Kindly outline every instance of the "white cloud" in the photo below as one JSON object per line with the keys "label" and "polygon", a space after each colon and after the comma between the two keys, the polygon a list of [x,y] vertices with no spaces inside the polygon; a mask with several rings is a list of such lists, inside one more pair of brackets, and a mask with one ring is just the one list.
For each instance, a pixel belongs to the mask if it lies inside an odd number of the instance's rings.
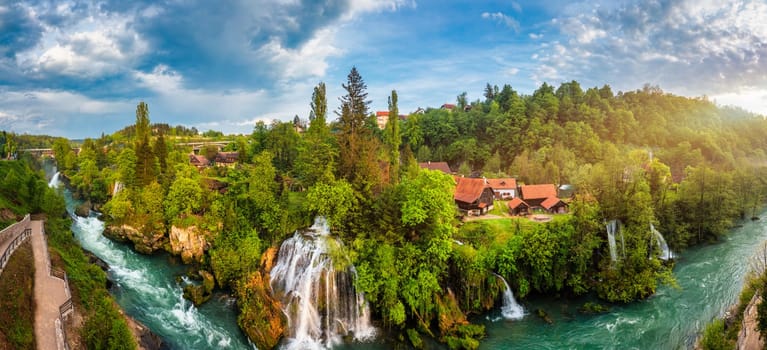
{"label": "white cloud", "polygon": [[760,90],[767,89],[767,29],[764,20],[767,16],[767,3],[756,0],[700,1],[686,0],[667,2],[641,2],[633,1],[613,2],[605,0],[595,4],[583,1],[569,5],[562,11],[566,14],[549,22],[559,29],[562,38],[558,43],[541,48],[534,58],[539,64],[535,78],[553,78],[576,79],[586,84],[608,83],[619,89],[634,89],[646,83],[658,84],[666,90],[687,95],[719,95],[731,93],[736,86],[752,86]]}
{"label": "white cloud", "polygon": [[285,79],[289,80],[298,78],[317,77],[323,77],[328,67],[327,58],[341,55],[343,51],[334,45],[335,35],[335,30],[329,28],[325,28],[317,31],[313,37],[301,46],[295,49],[284,47],[280,41],[273,39],[263,46],[257,51],[257,56],[261,59],[268,61],[277,68],[276,75],[279,79]]}
{"label": "white cloud", "polygon": [[538,40],[542,38],[543,38],[543,34],[531,33],[530,32],[529,37],[534,40]]}
{"label": "white cloud", "polygon": [[[17,65],[26,70],[43,74],[52,73],[87,79],[98,78],[126,70],[135,64],[136,60],[148,51],[149,45],[130,26],[132,18],[100,13],[94,9],[86,16],[73,12],[72,4],[64,2],[59,4],[54,8],[32,7],[28,9],[44,29],[41,39],[34,48],[20,53],[16,57]],[[63,18],[63,25],[49,25],[37,16],[44,14],[54,15]]]}
{"label": "white cloud", "polygon": [[518,32],[520,28],[520,23],[513,18],[501,12],[489,13],[491,12],[483,12],[481,15],[482,18],[485,19],[493,20],[510,28]]}
{"label": "white cloud", "polygon": [[740,107],[752,112],[767,116],[767,88],[746,88],[738,91],[711,96],[711,97],[718,105],[732,105]]}

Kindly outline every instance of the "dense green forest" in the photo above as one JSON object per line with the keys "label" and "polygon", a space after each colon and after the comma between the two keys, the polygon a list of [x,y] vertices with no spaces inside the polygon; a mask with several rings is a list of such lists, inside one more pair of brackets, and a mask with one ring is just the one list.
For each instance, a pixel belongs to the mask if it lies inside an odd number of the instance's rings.
{"label": "dense green forest", "polygon": [[[261,347],[272,347],[282,334],[278,331],[271,338],[252,328],[267,308],[261,256],[297,229],[308,226],[315,215],[325,216],[358,274],[356,287],[364,292],[380,325],[417,345],[422,335],[432,336],[455,348],[476,348],[484,330],[465,321],[468,314],[483,312],[497,303],[503,286],[492,273],[503,275],[521,298],[533,293],[573,296],[592,293],[609,302],[629,302],[653,295],[658,283],[674,283],[671,266],[661,261],[650,230],[651,223],[662,232],[674,250],[714,241],[726,234],[736,220],[753,216],[767,196],[765,178],[767,120],[735,108],[719,107],[707,99],[676,96],[648,86],[636,91],[614,93],[609,86],[583,90],[576,81],[561,84],[557,89],[545,83],[530,95],[519,94],[510,85],[485,87],[484,101],[467,102],[465,93],[458,95],[455,109],[429,109],[400,120],[396,90],[389,97],[389,119],[384,130],[378,129],[362,77],[353,67],[343,88],[345,93],[335,111],[330,112],[323,82],[314,87],[307,121],[257,123],[250,135],[230,137],[225,150],[239,152],[235,167],[210,166],[199,169],[190,164],[191,146],[178,144],[179,136],[197,136],[196,130],[150,124],[148,106],[141,102],[136,109],[136,124],[112,135],[84,140],[77,156],[67,140],[57,138],[52,145],[58,165],[76,196],[103,210],[111,227],[131,227],[141,234],[112,233],[133,242],[141,252],[169,249],[169,232],[176,228],[196,228],[210,244],[204,255],[195,259],[200,269],[212,271],[218,287],[232,289],[239,298],[241,327]],[[419,169],[417,161],[446,161],[461,175],[512,176],[524,183],[572,184],[577,189],[568,213],[548,223],[535,223],[522,219],[461,223],[453,202],[454,178],[443,173]],[[623,247],[618,261],[610,261],[604,221],[618,218],[623,224]],[[203,148],[199,153],[215,164],[217,149]],[[209,132],[204,137],[221,139],[221,133]]]}

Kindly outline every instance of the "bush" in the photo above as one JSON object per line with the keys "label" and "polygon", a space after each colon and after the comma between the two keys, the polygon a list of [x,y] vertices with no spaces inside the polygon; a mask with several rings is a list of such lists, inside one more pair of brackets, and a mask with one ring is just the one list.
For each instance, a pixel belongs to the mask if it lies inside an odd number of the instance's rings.
{"label": "bush", "polygon": [[720,319],[717,319],[707,325],[704,331],[703,337],[700,343],[703,350],[718,350],[733,349],[735,344],[726,338],[724,320]]}

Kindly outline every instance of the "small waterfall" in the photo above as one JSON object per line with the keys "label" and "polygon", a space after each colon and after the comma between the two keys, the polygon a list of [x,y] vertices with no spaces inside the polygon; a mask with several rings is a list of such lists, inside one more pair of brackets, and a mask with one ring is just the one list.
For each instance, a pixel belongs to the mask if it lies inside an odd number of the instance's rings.
{"label": "small waterfall", "polygon": [[112,197],[116,196],[123,188],[123,184],[121,182],[117,181],[115,181],[114,186],[112,193]]}
{"label": "small waterfall", "polygon": [[494,275],[500,279],[504,283],[505,289],[503,296],[503,303],[501,309],[503,317],[508,320],[518,320],[524,318],[524,308],[516,302],[516,301],[509,285],[505,279],[501,275],[493,273]]}
{"label": "small waterfall", "polygon": [[606,227],[607,232],[609,249],[612,263],[617,262],[617,249],[615,237],[615,233],[619,230],[619,221],[614,219],[607,222]]}
{"label": "small waterfall", "polygon": [[659,249],[661,253],[659,257],[662,260],[666,260],[673,259],[674,256],[672,251],[668,247],[667,243],[661,233],[656,229],[651,222],[650,227],[655,239]]}
{"label": "small waterfall", "polygon": [[288,318],[289,332],[285,349],[325,349],[341,343],[344,336],[351,336],[358,341],[371,339],[375,334],[375,328],[371,325],[369,307],[362,293],[357,293],[354,287],[356,272],[353,266],[343,270],[337,270],[329,253],[329,244],[341,244],[329,236],[329,229],[325,219],[319,216],[312,227],[306,232],[296,232],[293,237],[282,243],[278,255],[278,260],[271,272],[271,286],[284,305],[283,311]]}
{"label": "small waterfall", "polygon": [[59,187],[60,182],[59,177],[60,179],[60,172],[57,171],[53,176],[49,182],[48,185],[49,187],[54,188],[54,189]]}

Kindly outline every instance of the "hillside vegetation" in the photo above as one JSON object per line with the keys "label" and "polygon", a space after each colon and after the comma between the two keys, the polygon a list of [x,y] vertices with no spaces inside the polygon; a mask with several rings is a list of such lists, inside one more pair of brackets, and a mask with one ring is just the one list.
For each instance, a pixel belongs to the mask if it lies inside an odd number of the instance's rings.
{"label": "hillside vegetation", "polygon": [[[266,301],[261,254],[269,247],[276,246],[297,228],[308,226],[313,216],[323,214],[344,245],[338,249],[357,267],[356,289],[364,292],[380,325],[419,345],[421,335],[432,336],[455,348],[476,348],[484,330],[468,323],[464,315],[486,311],[498,302],[503,285],[493,273],[502,275],[520,297],[535,293],[565,296],[592,293],[609,302],[629,302],[653,295],[659,282],[674,283],[670,265],[661,261],[650,230],[651,223],[663,233],[674,251],[720,239],[737,219],[752,217],[764,201],[767,122],[762,117],[736,109],[719,107],[706,99],[675,96],[653,87],[615,94],[609,86],[583,90],[577,82],[562,83],[558,88],[545,84],[530,95],[519,94],[508,85],[499,88],[488,84],[484,101],[467,102],[465,93],[458,96],[454,109],[429,109],[400,121],[395,90],[389,98],[389,119],[383,131],[377,127],[375,114],[368,109],[366,86],[356,69],[351,69],[335,121],[329,122],[325,85],[321,82],[313,91],[309,121],[257,123],[250,135],[234,137],[225,150],[238,152],[233,166],[203,166],[200,170],[190,164],[191,147],[179,145],[165,133],[176,129],[151,127],[147,104],[138,104],[135,125],[113,135],[85,140],[77,157],[65,140],[54,143],[57,160],[77,196],[103,209],[116,235],[132,241],[141,251],[170,250],[175,243],[169,234],[175,228],[195,228],[210,246],[197,261],[200,268],[212,271],[219,287],[230,288],[240,297],[240,324],[247,329],[250,320],[262,319]],[[454,178],[442,173],[419,169],[417,161],[445,161],[463,175],[512,176],[525,183],[573,184],[577,189],[568,214],[544,224],[509,222],[459,225],[453,200]],[[618,218],[624,225],[618,261],[610,260],[604,221]],[[217,149],[204,146],[198,153],[215,164]],[[274,346],[282,333],[268,339],[252,339],[261,347]]]}

